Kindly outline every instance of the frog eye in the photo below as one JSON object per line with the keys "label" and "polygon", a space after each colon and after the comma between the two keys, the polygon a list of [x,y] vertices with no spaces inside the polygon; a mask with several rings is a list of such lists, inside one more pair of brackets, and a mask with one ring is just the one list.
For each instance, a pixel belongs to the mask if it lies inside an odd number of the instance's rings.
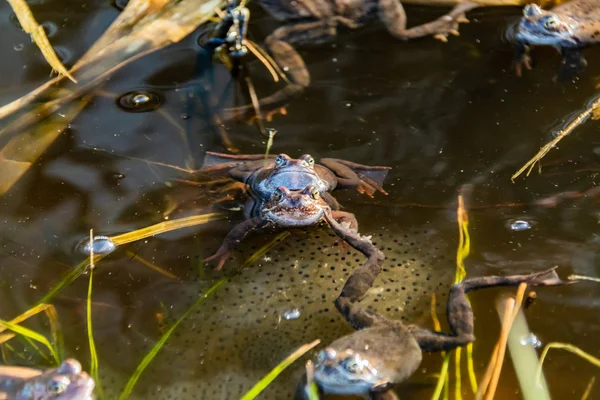
{"label": "frog eye", "polygon": [[274,191],[272,198],[276,201],[280,201],[283,197],[283,193],[284,194],[282,190],[278,188]]}
{"label": "frog eye", "polygon": [[278,168],[284,166],[287,162],[287,158],[282,154],[281,154],[277,156],[275,160],[275,164],[276,168]]}
{"label": "frog eye", "polygon": [[343,365],[344,369],[349,372],[354,374],[355,373],[362,371],[363,367],[361,363],[359,361],[355,356],[348,358],[344,360]]}
{"label": "frog eye", "polygon": [[560,24],[560,20],[555,16],[550,16],[544,20],[544,27],[548,29],[554,29]]}
{"label": "frog eye", "polygon": [[312,198],[316,200],[319,196],[319,192],[318,191],[315,187],[311,187],[310,190],[310,194]]}
{"label": "frog eye", "polygon": [[307,154],[306,154],[301,157],[302,161],[310,167],[313,167],[315,163],[315,161],[313,157]]}
{"label": "frog eye", "polygon": [[50,380],[47,385],[47,391],[52,394],[59,394],[64,392],[68,387],[70,383],[70,381],[68,377],[64,376],[58,376],[60,377],[55,377]]}

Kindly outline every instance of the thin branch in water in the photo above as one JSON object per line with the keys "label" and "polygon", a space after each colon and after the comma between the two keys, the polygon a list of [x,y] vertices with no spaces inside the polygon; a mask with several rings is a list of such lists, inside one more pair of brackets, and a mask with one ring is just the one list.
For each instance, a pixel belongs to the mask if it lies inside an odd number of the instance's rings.
{"label": "thin branch in water", "polygon": [[525,171],[527,170],[526,176],[529,176],[536,164],[553,148],[564,138],[572,132],[576,128],[588,120],[590,116],[594,119],[598,119],[598,110],[600,107],[600,97],[599,97],[573,120],[550,142],[541,148],[539,152],[511,177],[512,182]]}

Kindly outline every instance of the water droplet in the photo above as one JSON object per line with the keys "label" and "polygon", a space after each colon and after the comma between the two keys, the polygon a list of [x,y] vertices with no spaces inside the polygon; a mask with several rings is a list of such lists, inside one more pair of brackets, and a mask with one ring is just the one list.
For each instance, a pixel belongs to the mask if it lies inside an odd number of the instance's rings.
{"label": "water droplet", "polygon": [[510,229],[514,231],[522,231],[531,229],[531,225],[528,221],[522,220],[512,220],[514,221],[510,221]]}
{"label": "water droplet", "polygon": [[162,102],[161,97],[157,94],[150,92],[139,92],[129,92],[120,97],[117,101],[117,105],[126,111],[135,112],[146,112],[153,111],[159,108]]}
{"label": "water droplet", "polygon": [[[117,246],[109,237],[105,236],[97,236],[93,238],[92,243],[94,254],[98,254],[103,255],[108,254],[115,250]],[[89,255],[90,251],[90,239],[85,239],[77,246],[78,250],[84,254]]]}
{"label": "water droplet", "polygon": [[294,309],[286,311],[283,314],[284,319],[289,320],[293,320],[299,318],[301,314],[300,310],[296,308],[294,308]]}
{"label": "water droplet", "polygon": [[542,343],[540,339],[533,333],[530,333],[529,335],[522,337],[520,341],[521,345],[526,346],[532,346],[537,349],[541,348],[542,347]]}
{"label": "water droplet", "polygon": [[22,51],[24,47],[24,44],[22,43],[20,43],[14,46],[13,47],[14,50],[17,51]]}
{"label": "water droplet", "polygon": [[112,5],[121,11],[123,11],[129,2],[129,0],[114,0]]}

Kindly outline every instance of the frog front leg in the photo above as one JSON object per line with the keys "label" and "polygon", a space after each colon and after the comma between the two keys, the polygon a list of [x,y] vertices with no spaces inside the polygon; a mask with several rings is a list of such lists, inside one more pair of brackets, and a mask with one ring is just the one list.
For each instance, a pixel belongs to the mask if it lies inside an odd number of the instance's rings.
{"label": "frog front leg", "polygon": [[236,225],[226,236],[222,244],[215,254],[205,259],[204,262],[208,262],[218,258],[216,270],[220,270],[235,247],[252,231],[266,227],[270,223],[264,220],[260,217],[254,217]]}
{"label": "frog front leg", "polygon": [[545,271],[526,275],[496,276],[480,277],[467,279],[452,286],[449,294],[447,306],[447,316],[450,328],[451,334],[433,331],[412,325],[408,327],[423,351],[434,352],[451,350],[457,347],[463,346],[475,340],[472,309],[465,295],[468,292],[488,288],[502,286],[517,286],[523,282],[531,286],[554,286],[566,284],[556,275],[555,268]]}
{"label": "frog front leg", "polygon": [[531,48],[527,44],[523,43],[519,43],[516,45],[515,52],[514,67],[515,73],[519,78],[522,74],[523,67],[528,70],[532,70],[532,62],[530,54]]}
{"label": "frog front leg", "polygon": [[448,34],[459,36],[458,29],[460,22],[465,23],[469,22],[466,18],[465,13],[474,8],[478,7],[478,4],[470,2],[463,2],[456,5],[451,12],[431,22],[407,29],[407,17],[400,0],[378,0],[379,12],[379,17],[393,36],[403,40],[407,40],[432,35],[437,39],[446,42]]}

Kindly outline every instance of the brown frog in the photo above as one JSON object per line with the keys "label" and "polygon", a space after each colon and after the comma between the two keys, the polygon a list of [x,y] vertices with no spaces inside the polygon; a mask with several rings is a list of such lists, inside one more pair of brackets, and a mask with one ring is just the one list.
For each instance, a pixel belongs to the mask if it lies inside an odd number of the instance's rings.
{"label": "brown frog", "polygon": [[534,4],[526,5],[523,11],[523,17],[518,25],[515,37],[517,41],[517,50],[516,69],[517,75],[521,75],[523,67],[531,69],[530,47],[536,45],[554,46],[563,56],[563,74],[568,74],[570,69],[574,74],[580,72],[587,64],[582,53],[582,49],[593,44],[597,44],[600,40],[600,3],[596,0],[574,0],[547,11]]}
{"label": "brown frog", "polygon": [[209,257],[206,261],[218,259],[217,269],[221,268],[235,245],[253,230],[272,227],[281,228],[313,225],[325,220],[338,235],[369,257],[373,255],[383,257],[380,251],[357,233],[358,224],[353,214],[340,210],[340,205],[331,194],[334,189],[353,188],[372,197],[376,191],[386,194],[382,187],[383,182],[390,167],[367,166],[339,159],[325,158],[316,163],[312,156],[306,154],[297,159],[293,159],[285,154],[267,157],[263,155],[232,155],[208,152],[203,165],[199,172],[215,176],[226,176],[239,181],[248,195],[248,199],[244,208],[246,220],[233,228],[215,255]]}
{"label": "brown frog", "polygon": [[[449,34],[458,35],[458,27],[460,22],[468,22],[464,14],[479,5],[467,1],[459,3],[447,14],[433,21],[407,29],[407,17],[400,0],[258,0],[257,2],[274,17],[284,23],[265,39],[265,45],[273,58],[285,73],[288,83],[285,88],[259,101],[259,109],[269,112],[285,106],[291,98],[302,92],[310,83],[310,77],[307,67],[292,45],[316,44],[325,42],[336,35],[338,27],[359,28],[371,20],[377,18],[382,21],[390,34],[399,39],[407,40],[431,35],[445,42]],[[234,7],[229,7],[229,15],[217,30],[215,45],[222,44],[224,40],[237,44],[231,49],[235,54],[246,54],[238,39],[241,34],[245,34],[246,23],[240,21],[247,13],[242,13]],[[254,107],[250,105],[229,110],[246,119],[254,117]],[[240,27],[231,31],[233,25]]]}
{"label": "brown frog", "polygon": [[0,366],[0,399],[15,400],[91,400],[92,393],[95,385],[94,381],[87,373],[82,371],[81,363],[73,359],[66,359],[59,367],[42,372],[28,368]]}
{"label": "brown frog", "polygon": [[[451,333],[437,332],[414,325],[404,325],[401,321],[392,320],[363,308],[347,299],[341,299],[338,303],[340,310],[357,331],[335,341],[319,352],[317,361],[315,365],[314,378],[321,392],[334,394],[361,395],[371,399],[386,400],[398,399],[396,394],[390,389],[395,385],[407,380],[420,365],[423,351],[430,352],[448,351],[474,341],[473,312],[465,294],[471,291],[501,286],[517,286],[523,282],[531,286],[553,286],[567,284],[558,277],[554,269],[526,275],[478,277],[467,279],[451,287],[447,304],[447,316]],[[301,382],[296,393],[296,399],[305,399],[305,382]]]}

